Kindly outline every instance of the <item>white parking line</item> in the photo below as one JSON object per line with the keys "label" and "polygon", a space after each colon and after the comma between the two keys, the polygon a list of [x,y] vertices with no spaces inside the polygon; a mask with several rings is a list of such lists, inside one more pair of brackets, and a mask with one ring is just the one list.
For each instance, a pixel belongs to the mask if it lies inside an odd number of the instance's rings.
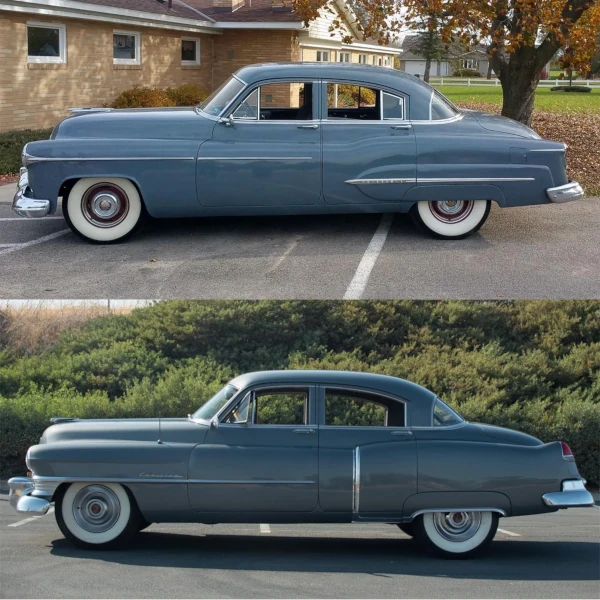
{"label": "white parking line", "polygon": [[68,233],[70,233],[71,229],[65,229],[36,239],[31,241],[22,243],[16,244],[10,247],[4,248],[0,250],[0,255],[2,255],[10,253],[30,247],[39,244],[43,243],[62,236]]}
{"label": "white parking line", "polygon": [[498,528],[497,531],[501,533],[505,534],[512,537],[521,537],[521,534],[516,533],[503,529]]}
{"label": "white parking line", "polygon": [[48,217],[43,217],[35,219],[27,217],[8,217],[0,218],[0,222],[17,221],[33,221],[56,220],[64,220],[64,217],[60,216],[50,216]]}
{"label": "white parking line", "polygon": [[269,524],[260,524],[260,532],[263,533],[271,533],[270,527]]}
{"label": "white parking line", "polygon": [[54,507],[50,507],[46,515],[41,515],[28,518],[25,519],[14,523],[9,524],[8,527],[17,527],[36,520],[42,518],[42,517],[53,513],[54,511]]}
{"label": "white parking line", "polygon": [[352,280],[349,285],[344,295],[343,299],[347,300],[356,299],[360,299],[366,287],[372,270],[383,247],[393,221],[394,214],[388,213],[383,215],[380,223],[360,262]]}

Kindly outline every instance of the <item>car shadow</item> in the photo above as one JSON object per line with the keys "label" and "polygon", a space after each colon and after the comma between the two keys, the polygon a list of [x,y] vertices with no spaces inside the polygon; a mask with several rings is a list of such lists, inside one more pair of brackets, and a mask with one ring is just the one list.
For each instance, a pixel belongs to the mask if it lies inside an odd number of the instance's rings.
{"label": "car shadow", "polygon": [[382,576],[408,575],[460,579],[478,579],[540,581],[593,581],[599,578],[598,566],[600,557],[598,544],[587,542],[537,542],[495,540],[485,555],[469,560],[446,560],[429,556],[423,552],[414,540],[405,538],[391,539],[374,538],[265,536],[247,535],[192,535],[146,531],[141,533],[126,547],[120,550],[88,551],[77,548],[63,538],[52,541],[51,554],[57,557],[87,559],[128,566],[161,567],[234,571],[260,571],[330,573],[361,573]]}

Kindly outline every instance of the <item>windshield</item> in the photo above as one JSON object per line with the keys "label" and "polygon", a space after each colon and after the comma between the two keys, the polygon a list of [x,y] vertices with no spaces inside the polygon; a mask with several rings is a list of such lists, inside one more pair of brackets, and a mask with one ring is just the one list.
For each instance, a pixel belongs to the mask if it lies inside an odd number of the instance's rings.
{"label": "windshield", "polygon": [[433,120],[439,120],[454,117],[461,112],[444,96],[437,90],[433,89],[430,107],[430,118]]}
{"label": "windshield", "polygon": [[241,81],[233,77],[231,77],[208,97],[208,98],[199,104],[199,108],[206,113],[213,115],[219,115],[223,110],[231,101],[245,86]]}
{"label": "windshield", "polygon": [[210,421],[229,401],[239,390],[231,384],[227,384],[198,410],[191,416],[196,419],[200,419]]}
{"label": "windshield", "polygon": [[434,403],[433,416],[433,426],[447,426],[456,425],[465,421],[446,404],[438,398]]}

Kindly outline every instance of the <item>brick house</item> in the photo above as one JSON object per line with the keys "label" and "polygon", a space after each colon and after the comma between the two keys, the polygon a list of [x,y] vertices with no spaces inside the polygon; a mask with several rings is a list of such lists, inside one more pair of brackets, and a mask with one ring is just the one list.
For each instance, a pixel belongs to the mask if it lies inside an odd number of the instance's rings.
{"label": "brick house", "polygon": [[[335,0],[306,28],[289,6],[289,0],[3,0],[0,4],[0,131],[52,126],[67,114],[69,107],[99,105],[110,102],[123,90],[135,85],[172,87],[195,82],[208,92],[216,88],[233,72],[246,64],[277,61],[333,61],[365,63],[391,67],[399,49],[360,41],[352,23],[357,20],[344,0]],[[329,28],[335,18],[341,20],[354,43],[345,45],[340,34],[331,35]]]}

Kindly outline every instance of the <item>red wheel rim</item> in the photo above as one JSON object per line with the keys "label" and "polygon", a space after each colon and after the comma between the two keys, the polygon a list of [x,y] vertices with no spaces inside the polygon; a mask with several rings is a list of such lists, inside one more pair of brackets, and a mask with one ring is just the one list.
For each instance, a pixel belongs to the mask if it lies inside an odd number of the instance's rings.
{"label": "red wheel rim", "polygon": [[432,215],[441,222],[448,224],[456,224],[468,218],[472,212],[474,205],[474,201],[431,201],[429,204],[429,208]]}
{"label": "red wheel rim", "polygon": [[99,183],[90,187],[85,193],[82,198],[81,205],[81,211],[87,221],[97,227],[104,228],[114,227],[121,223],[127,216],[129,211],[129,200],[127,195],[124,190],[115,184],[107,183]]}

